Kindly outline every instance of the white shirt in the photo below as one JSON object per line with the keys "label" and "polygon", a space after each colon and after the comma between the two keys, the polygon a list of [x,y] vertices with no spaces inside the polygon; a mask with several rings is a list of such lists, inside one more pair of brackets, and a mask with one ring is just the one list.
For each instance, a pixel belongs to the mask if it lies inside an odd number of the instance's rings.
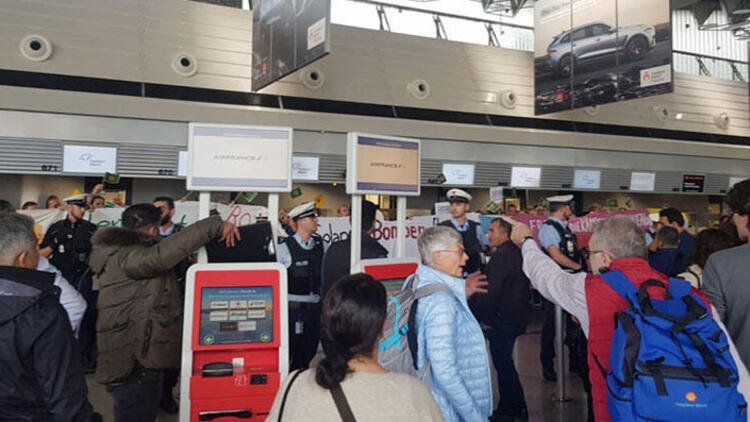
{"label": "white shirt", "polygon": [[79,292],[64,278],[59,270],[51,264],[47,258],[39,256],[38,271],[50,272],[55,274],[54,285],[61,289],[60,299],[60,303],[67,313],[74,333],[77,333],[84,315],[87,305],[85,300]]}

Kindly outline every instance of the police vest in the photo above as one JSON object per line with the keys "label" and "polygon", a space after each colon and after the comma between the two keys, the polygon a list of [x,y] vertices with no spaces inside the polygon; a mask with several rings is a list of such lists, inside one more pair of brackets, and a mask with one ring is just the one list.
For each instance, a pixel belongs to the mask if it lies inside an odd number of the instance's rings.
{"label": "police vest", "polygon": [[319,236],[313,236],[314,244],[312,250],[307,250],[301,247],[295,238],[289,237],[284,240],[290,252],[292,259],[292,263],[288,269],[288,294],[303,295],[318,294],[320,290],[321,276],[321,270],[324,251],[322,240]]}
{"label": "police vest", "polygon": [[[569,226],[565,226],[554,220],[549,219],[543,224],[551,226],[557,231],[561,240],[558,246],[560,251],[568,258],[577,263],[582,263],[581,254],[577,241],[577,238]],[[544,252],[549,255],[545,248]]]}
{"label": "police vest", "polygon": [[[468,220],[468,229],[465,231],[459,231],[459,233],[462,237],[465,251],[468,256],[468,259],[464,268],[464,273],[470,274],[481,269],[482,267],[482,261],[481,256],[482,246],[477,236],[477,229],[478,223]],[[456,229],[451,220],[447,220],[440,223],[438,225]]]}
{"label": "police vest", "polygon": [[[48,230],[48,235],[49,243],[44,245],[52,248],[52,252],[49,258],[50,262],[57,268],[67,277],[78,276],[85,272],[88,267],[88,261],[92,248],[91,238],[96,230],[97,226],[85,220],[80,220],[72,223],[68,220],[62,220],[52,225]],[[74,282],[77,280],[68,280]]]}

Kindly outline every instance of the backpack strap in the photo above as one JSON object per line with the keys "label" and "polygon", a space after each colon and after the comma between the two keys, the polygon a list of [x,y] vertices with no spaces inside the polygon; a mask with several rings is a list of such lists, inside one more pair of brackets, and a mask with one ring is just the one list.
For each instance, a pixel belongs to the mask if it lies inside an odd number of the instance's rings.
{"label": "backpack strap", "polygon": [[395,345],[399,351],[401,349],[400,337],[408,330],[408,325],[406,325],[401,329],[399,328],[401,321],[400,322],[401,312],[401,304],[395,296],[389,296],[389,301],[393,303],[395,307],[394,330],[390,336],[379,343],[379,352],[382,352]]}
{"label": "backpack strap", "polygon": [[335,403],[339,414],[343,422],[356,422],[354,415],[343,391],[340,384],[338,384],[330,389],[331,394]]}
{"label": "backpack strap", "polygon": [[281,422],[285,406],[289,392],[292,386],[299,375],[307,369],[305,369],[296,372],[292,377],[290,381],[285,390],[280,407],[278,419],[278,422]]}
{"label": "backpack strap", "polygon": [[639,306],[637,298],[639,292],[629,279],[619,270],[611,270],[600,274],[600,277],[619,295],[633,306]]}

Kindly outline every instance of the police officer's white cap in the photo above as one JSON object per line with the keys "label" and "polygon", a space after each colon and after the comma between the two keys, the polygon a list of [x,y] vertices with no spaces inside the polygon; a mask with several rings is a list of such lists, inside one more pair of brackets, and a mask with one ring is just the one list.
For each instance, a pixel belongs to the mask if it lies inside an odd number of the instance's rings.
{"label": "police officer's white cap", "polygon": [[80,194],[64,198],[63,201],[67,204],[74,205],[78,205],[84,207],[87,205],[87,195],[85,194]]}
{"label": "police officer's white cap", "polygon": [[650,213],[649,215],[649,219],[654,223],[656,223],[660,221],[660,214],[658,213]]}
{"label": "police officer's white cap", "polygon": [[558,203],[564,204],[569,203],[573,200],[574,196],[569,194],[570,195],[559,195],[548,197],[546,198],[547,202],[551,204],[554,203]]}
{"label": "police officer's white cap", "polygon": [[308,202],[297,206],[290,211],[288,215],[291,219],[296,220],[307,217],[313,216],[317,216],[317,211],[315,207],[315,202]]}
{"label": "police officer's white cap", "polygon": [[469,203],[472,199],[472,195],[461,189],[454,188],[447,191],[447,198],[449,202],[462,202]]}

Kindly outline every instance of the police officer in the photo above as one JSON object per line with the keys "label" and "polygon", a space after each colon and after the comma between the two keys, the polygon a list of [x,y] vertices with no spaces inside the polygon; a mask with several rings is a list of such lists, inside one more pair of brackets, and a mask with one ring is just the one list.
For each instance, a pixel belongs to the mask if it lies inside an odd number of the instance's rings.
{"label": "police officer", "polygon": [[316,353],[320,335],[320,300],[321,270],[324,252],[322,238],[316,234],[318,228],[317,213],[314,202],[308,202],[292,209],[289,214],[297,229],[293,236],[286,237],[278,246],[277,260],[288,269],[288,292],[290,365],[290,371],[306,368]]}
{"label": "police officer", "polygon": [[467,214],[470,209],[470,203],[472,196],[463,190],[454,188],[449,190],[447,194],[447,198],[450,203],[450,211],[452,218],[439,223],[439,225],[453,228],[461,234],[465,251],[469,258],[464,267],[464,277],[482,269],[482,253],[485,235],[481,227],[478,223],[468,219]]}
{"label": "police officer", "polygon": [[[585,270],[585,261],[578,244],[577,238],[569,225],[569,220],[573,215],[572,207],[573,195],[558,195],[546,198],[549,204],[550,216],[540,229],[539,234],[539,240],[544,252],[548,255],[565,271],[573,273]],[[582,378],[584,389],[588,395],[589,414],[593,414],[591,398],[591,386],[588,379],[587,348],[586,338],[577,322],[572,320],[570,315],[565,314],[566,326],[566,343],[568,347],[570,356],[569,364],[571,371],[576,373]],[[554,369],[553,360],[555,356],[554,344],[555,332],[555,319],[554,304],[544,299],[545,318],[542,330],[540,361],[541,360],[544,379],[548,381],[556,381],[557,375]]]}
{"label": "police officer", "polygon": [[92,249],[91,238],[98,227],[83,218],[88,205],[86,193],[62,199],[67,205],[67,215],[66,219],[56,222],[49,227],[40,246],[40,254],[47,257],[52,264],[61,271],[63,277],[79,290],[87,302],[87,309],[82,322],[79,334],[79,341],[81,345],[84,370],[89,373],[95,369],[94,345],[96,336],[95,326],[96,322],[96,293],[92,289],[92,278],[88,270],[88,260]]}

